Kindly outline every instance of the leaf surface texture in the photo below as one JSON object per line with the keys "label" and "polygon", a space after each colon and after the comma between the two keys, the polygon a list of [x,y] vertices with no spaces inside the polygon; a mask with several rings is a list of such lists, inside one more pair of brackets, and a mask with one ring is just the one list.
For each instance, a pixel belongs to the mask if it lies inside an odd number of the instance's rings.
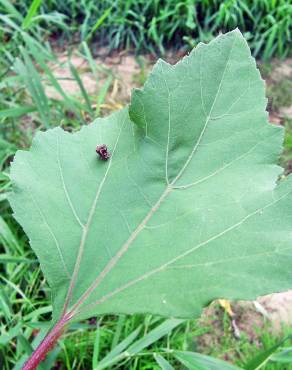
{"label": "leaf surface texture", "polygon": [[[275,164],[282,148],[283,130],[267,123],[266,103],[264,85],[248,47],[238,30],[220,36],[207,45],[199,44],[190,55],[174,66],[158,60],[142,91],[135,90],[129,107],[106,118],[99,119],[72,135],[59,128],[37,134],[29,151],[19,151],[16,155],[11,171],[14,188],[10,201],[16,218],[26,232],[52,290],[55,321],[65,312],[73,312],[76,318],[85,318],[96,314],[149,312],[165,316],[190,317],[199,315],[203,307],[215,298],[251,299],[262,294],[288,289],[291,285],[291,265],[290,261],[292,240],[291,182],[289,178],[276,184],[282,169]],[[95,152],[96,145],[106,144],[111,153],[110,160],[101,161]]]}

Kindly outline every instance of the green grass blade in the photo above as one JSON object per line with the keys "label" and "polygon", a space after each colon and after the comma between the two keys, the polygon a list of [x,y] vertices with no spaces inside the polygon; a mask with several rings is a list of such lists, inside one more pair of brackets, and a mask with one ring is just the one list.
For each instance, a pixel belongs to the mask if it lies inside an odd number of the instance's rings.
{"label": "green grass blade", "polygon": [[13,256],[6,254],[0,254],[0,263],[4,264],[7,263],[29,263],[27,264],[33,263],[38,261],[21,257]]}
{"label": "green grass blade", "polygon": [[186,320],[174,319],[166,320],[140,339],[128,347],[125,346],[130,344],[128,342],[135,340],[132,338],[137,337],[141,329],[140,326],[133,332],[102,360],[99,364],[94,370],[99,370],[104,369],[122,360],[130,357],[135,355],[155,342],[164,336],[168,334],[176,327]]}
{"label": "green grass blade", "polygon": [[156,361],[162,370],[175,370],[174,368],[165,358],[158,354],[154,354],[154,357]]}
{"label": "green grass blade", "polygon": [[17,10],[11,1],[7,0],[0,0],[0,4],[2,4],[7,11],[7,15],[10,15],[14,17],[20,21],[22,21],[23,17],[21,13]]}
{"label": "green grass blade", "polygon": [[225,361],[217,359],[213,357],[194,352],[174,351],[174,357],[190,370],[243,370],[243,369],[229,363]]}
{"label": "green grass blade", "polygon": [[36,14],[42,2],[42,0],[33,0],[25,17],[22,23],[22,28],[25,30],[29,28],[32,23],[33,19],[33,18]]}
{"label": "green grass blade", "polygon": [[100,113],[100,108],[102,103],[103,104],[105,100],[107,93],[112,83],[113,77],[110,75],[109,75],[106,80],[104,84],[102,86],[98,95],[95,113],[96,117],[98,117]]}
{"label": "green grass blade", "polygon": [[142,326],[140,326],[137,328],[114,348],[99,362],[98,366],[94,367],[94,369],[98,370],[106,368],[106,367],[115,363],[125,356],[124,352],[122,355],[122,352],[135,340],[141,331]]}
{"label": "green grass blade", "polygon": [[7,331],[5,329],[1,330],[0,341],[0,345],[6,345],[14,338],[19,335],[19,334],[21,330],[21,324],[19,323],[12,327]]}
{"label": "green grass blade", "polygon": [[4,118],[16,118],[32,112],[36,111],[36,107],[34,106],[19,106],[19,107],[4,109],[0,111],[0,119]]}
{"label": "green grass blade", "polygon": [[94,346],[92,358],[92,367],[93,369],[97,367],[98,363],[100,348],[100,330],[99,323],[98,323],[96,331],[95,339],[94,342]]}
{"label": "green grass blade", "polygon": [[271,357],[286,340],[292,338],[292,336],[288,336],[283,339],[268,349],[261,352],[246,364],[244,368],[246,370],[257,370],[261,369],[264,365],[266,365],[269,360]]}
{"label": "green grass blade", "polygon": [[150,345],[158,340],[162,337],[168,334],[176,327],[182,323],[186,321],[185,320],[179,319],[168,319],[154,329],[149,332],[149,333],[139,340],[137,341],[127,349],[127,351],[130,355],[134,355]]}
{"label": "green grass blade", "polygon": [[96,80],[98,79],[97,70],[96,62],[94,60],[87,43],[84,40],[81,45],[86,58],[88,62],[92,72]]}
{"label": "green grass blade", "polygon": [[79,109],[86,109],[83,105],[77,102],[66,94],[46,62],[46,55],[42,53],[42,50],[39,50],[38,46],[31,42],[31,40],[25,36],[24,38],[28,47],[30,52],[35,60],[39,65],[44,72],[48,80],[63,99],[65,106],[70,110],[74,112],[79,119],[84,123],[85,122]]}
{"label": "green grass blade", "polygon": [[44,89],[42,85],[41,78],[38,72],[33,64],[31,59],[25,49],[21,48],[21,53],[24,60],[24,64],[19,58],[16,62],[14,66],[16,71],[22,78],[36,106],[41,118],[42,122],[46,128],[50,128],[50,114],[49,101],[45,93]]}
{"label": "green grass blade", "polygon": [[126,319],[126,316],[124,315],[120,315],[118,319],[114,335],[111,346],[111,350],[112,350],[118,345],[122,330],[123,327]]}
{"label": "green grass blade", "polygon": [[89,34],[86,36],[85,41],[89,41],[93,35],[97,30],[104,22],[107,17],[109,16],[112,9],[112,7],[109,7],[103,14],[96,22],[94,26],[92,28]]}
{"label": "green grass blade", "polygon": [[[11,302],[8,296],[2,287],[0,285],[0,313],[1,311],[3,315],[6,320],[7,321],[11,323],[11,318],[14,316],[13,311],[11,306]],[[4,334],[7,333],[6,329],[3,329],[3,326],[1,326],[0,343],[0,345],[4,343],[1,342],[1,337],[3,341],[3,339],[2,335],[6,335]],[[11,327],[10,327],[8,331],[12,330],[11,329]],[[16,336],[18,334],[17,332]]]}
{"label": "green grass blade", "polygon": [[273,356],[270,357],[270,361],[281,364],[292,364],[292,347],[287,347],[277,353],[271,355]]}
{"label": "green grass blade", "polygon": [[2,217],[1,215],[0,218],[0,239],[7,248],[8,250],[9,248],[12,254],[16,249],[19,253],[21,253],[21,249],[19,244],[16,238],[12,232],[8,225]]}
{"label": "green grass blade", "polygon": [[85,101],[88,112],[92,119],[94,116],[94,112],[91,105],[90,98],[87,93],[82,81],[77,70],[71,62],[69,64],[70,70],[74,79],[75,79],[80,89],[82,95]]}
{"label": "green grass blade", "polygon": [[[25,322],[29,322],[30,324],[27,325],[31,325],[31,323],[31,322],[35,322],[39,317],[39,316],[47,314],[51,314],[52,310],[52,306],[51,305],[47,305],[34,310],[26,315],[23,316],[23,321]],[[42,323],[46,325],[46,329],[48,329],[49,326],[48,323]]]}

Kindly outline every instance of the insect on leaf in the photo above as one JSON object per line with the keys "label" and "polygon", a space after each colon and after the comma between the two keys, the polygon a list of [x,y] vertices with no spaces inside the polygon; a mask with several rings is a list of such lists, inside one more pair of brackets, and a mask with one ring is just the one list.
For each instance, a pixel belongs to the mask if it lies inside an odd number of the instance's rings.
{"label": "insect on leaf", "polygon": [[[16,218],[27,234],[52,291],[54,321],[70,312],[70,318],[79,319],[106,313],[152,313],[165,316],[192,317],[200,315],[202,308],[215,298],[238,299],[252,299],[259,295],[291,288],[292,210],[292,185],[290,177],[276,184],[282,169],[276,165],[278,156],[282,149],[283,129],[268,124],[264,84],[245,40],[239,30],[218,37],[208,44],[200,44],[190,54],[175,65],[170,65],[159,59],[143,89],[134,91],[130,106],[106,118],[99,119],[74,134],[68,133],[59,128],[37,133],[30,151],[18,151],[12,165],[11,174],[14,190],[10,200]],[[96,152],[96,147],[104,144],[111,155],[103,161]]]}

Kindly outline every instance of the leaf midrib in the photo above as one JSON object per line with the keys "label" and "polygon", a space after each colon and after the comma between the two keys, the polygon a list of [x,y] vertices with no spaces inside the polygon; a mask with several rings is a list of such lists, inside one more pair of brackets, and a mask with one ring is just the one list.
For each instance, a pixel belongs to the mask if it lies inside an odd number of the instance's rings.
{"label": "leaf midrib", "polygon": [[[247,215],[239,221],[222,231],[214,235],[208,239],[204,241],[189,249],[183,253],[178,256],[173,258],[157,268],[147,272],[135,279],[128,282],[122,286],[116,289],[102,297],[96,301],[83,307],[83,309],[75,312],[75,314],[82,314],[87,311],[91,310],[93,307],[105,302],[107,300],[113,296],[134,285],[141,281],[146,279],[153,275],[166,269],[167,267],[192,253],[196,251],[205,245],[217,239],[240,226],[246,222],[247,220],[256,215],[259,214],[268,208],[274,205],[290,194],[292,193],[291,190],[281,196],[277,199],[271,202],[263,207],[259,208]],[[247,259],[251,256],[246,256]]]}

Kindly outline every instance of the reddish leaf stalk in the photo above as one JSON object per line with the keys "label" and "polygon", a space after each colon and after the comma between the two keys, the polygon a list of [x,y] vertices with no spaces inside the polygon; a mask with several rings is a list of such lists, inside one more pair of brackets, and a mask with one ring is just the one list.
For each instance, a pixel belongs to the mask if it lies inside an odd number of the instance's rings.
{"label": "reddish leaf stalk", "polygon": [[35,370],[38,366],[45,358],[48,352],[55,346],[57,341],[60,337],[64,331],[65,326],[71,317],[66,315],[61,318],[49,333],[38,346],[24,365],[22,370]]}

